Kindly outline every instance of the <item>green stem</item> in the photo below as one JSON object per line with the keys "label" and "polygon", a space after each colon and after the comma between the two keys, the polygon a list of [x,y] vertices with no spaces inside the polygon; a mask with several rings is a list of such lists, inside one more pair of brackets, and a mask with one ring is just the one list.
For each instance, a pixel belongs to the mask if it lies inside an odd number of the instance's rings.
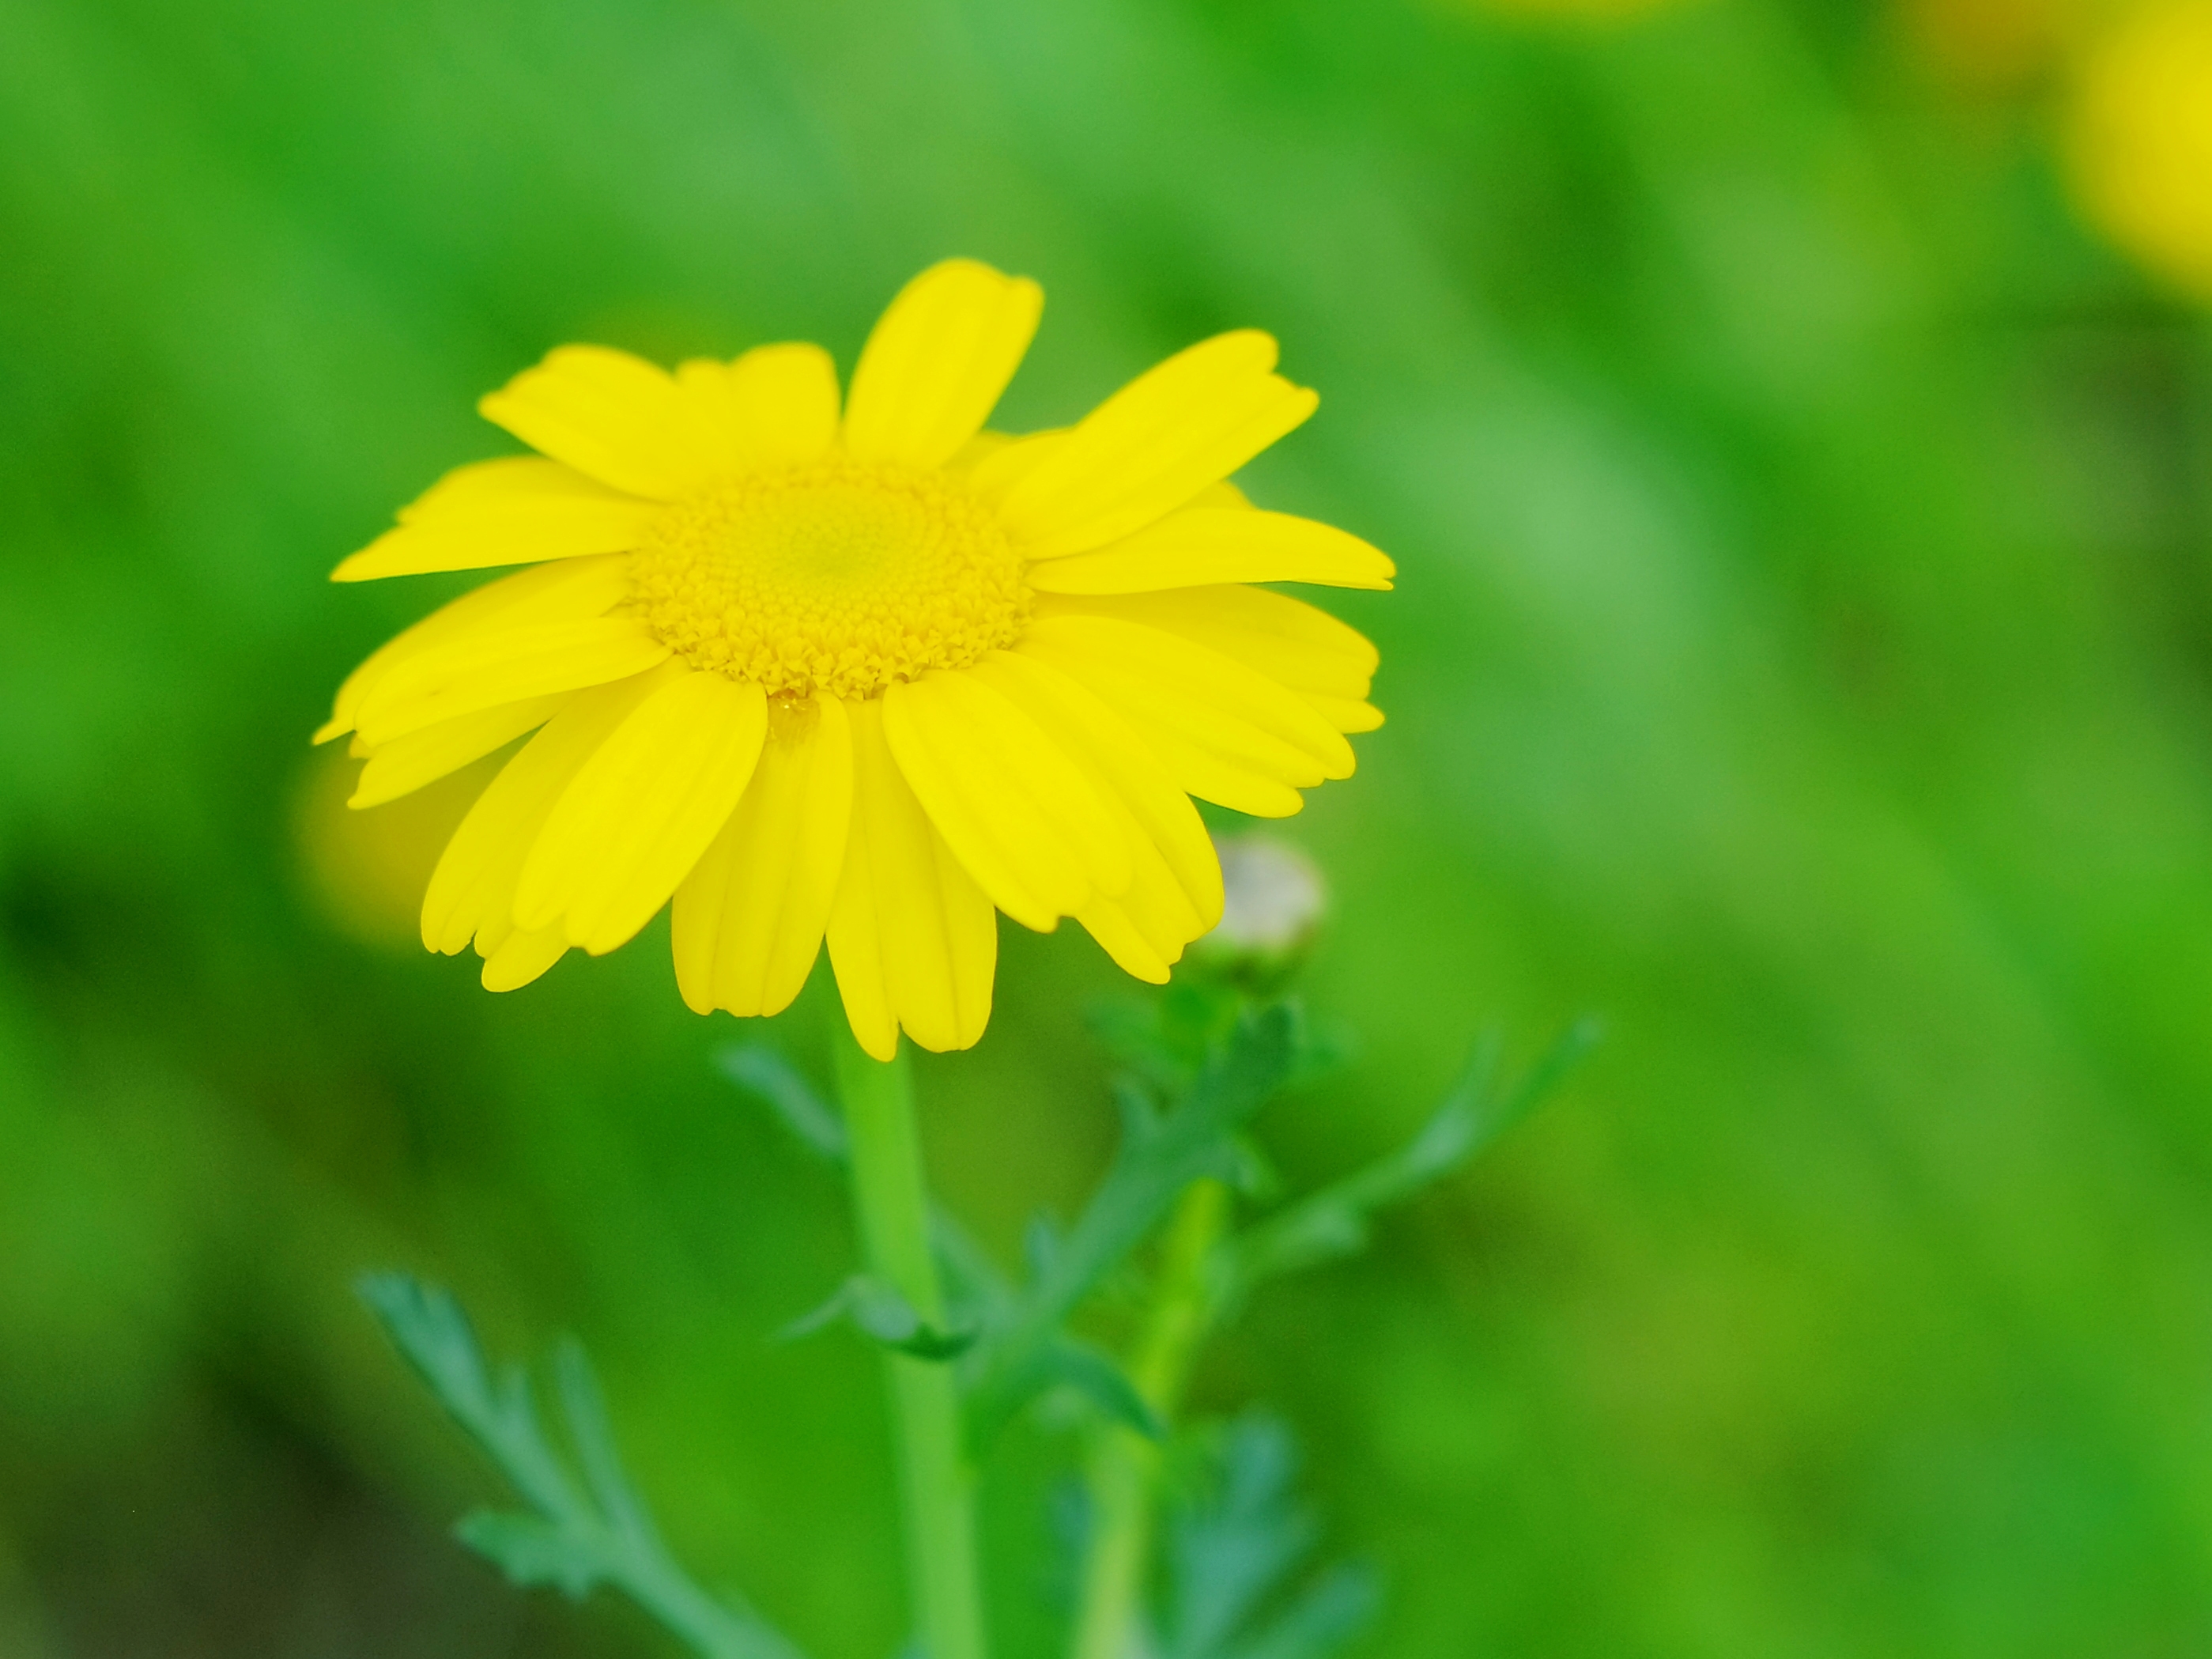
{"label": "green stem", "polygon": [[[1073,1659],[1127,1659],[1138,1650],[1134,1630],[1152,1543],[1153,1509],[1160,1455],[1157,1443],[1125,1427],[1109,1425],[1099,1435],[1088,1470],[1091,1524]],[[1155,1300],[1129,1365],[1132,1382],[1164,1423],[1171,1419],[1180,1402],[1193,1358],[1216,1313],[1206,1264],[1227,1222],[1228,1192],[1221,1182],[1209,1178],[1194,1182],[1183,1194],[1166,1235]]]}
{"label": "green stem", "polygon": [[[950,1365],[890,1352],[886,1358],[897,1448],[910,1597],[915,1635],[925,1659],[984,1659],[986,1647],[975,1553],[972,1480],[964,1454],[959,1404]],[[926,1323],[942,1329],[945,1312],[928,1231],[928,1211],[907,1058],[902,1051],[889,1065],[872,1060],[847,1037],[836,1043],[839,1081],[848,1127],[854,1194],[869,1271],[898,1290]]]}

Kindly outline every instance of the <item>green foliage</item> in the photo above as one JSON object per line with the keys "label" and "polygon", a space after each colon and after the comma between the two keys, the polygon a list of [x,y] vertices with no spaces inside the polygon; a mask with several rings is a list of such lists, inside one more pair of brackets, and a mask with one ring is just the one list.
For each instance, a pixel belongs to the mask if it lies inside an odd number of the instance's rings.
{"label": "green foliage", "polygon": [[[1237,1181],[1255,1156],[1243,1136],[1254,1116],[1284,1087],[1319,1074],[1307,1028],[1294,1002],[1250,1003],[1236,989],[1198,978],[1153,1003],[1150,1017],[1107,1017],[1133,1069],[1117,1082],[1123,1134],[1115,1157],[1074,1224],[1063,1234],[1040,1216],[1029,1231],[1028,1280],[1018,1287],[975,1261],[955,1280],[983,1287],[955,1328],[933,1328],[894,1286],[856,1273],[823,1305],[783,1329],[787,1340],[845,1322],[880,1345],[927,1361],[960,1364],[972,1439],[981,1453],[1024,1404],[1054,1389],[1086,1399],[1103,1421],[1159,1441],[1169,1427],[1120,1364],[1070,1328],[1081,1306],[1129,1260],[1195,1181]],[[564,1342],[555,1361],[563,1411],[591,1496],[585,1498],[539,1428],[527,1375],[520,1366],[492,1376],[465,1316],[449,1293],[394,1273],[364,1279],[361,1292],[453,1418],[489,1454],[531,1509],[469,1515],[457,1534],[520,1585],[554,1585],[577,1599],[603,1583],[618,1588],[714,1659],[797,1659],[788,1644],[748,1608],[713,1602],[673,1563],[622,1468],[598,1390],[579,1344]],[[1170,1510],[1172,1594],[1162,1659],[1324,1659],[1367,1621],[1376,1597],[1368,1573],[1341,1567],[1294,1589],[1288,1580],[1313,1543],[1314,1522],[1289,1496],[1296,1461],[1286,1430],[1255,1417],[1231,1425],[1187,1470],[1181,1503]],[[1455,1169],[1522,1118],[1595,1041],[1593,1021],[1575,1025],[1515,1088],[1501,1085],[1498,1040],[1485,1038],[1463,1082],[1407,1146],[1215,1246],[1208,1264],[1209,1298],[1194,1336],[1265,1280],[1364,1249],[1373,1215]],[[723,1075],[765,1103],[807,1150],[834,1163],[848,1154],[842,1124],[789,1061],[768,1048],[737,1047],[715,1056]],[[984,1258],[933,1202],[933,1225],[941,1255]]]}
{"label": "green foliage", "polygon": [[528,1374],[520,1364],[490,1371],[466,1316],[451,1293],[397,1273],[366,1276],[358,1287],[397,1347],[412,1363],[451,1416],[483,1449],[528,1507],[525,1511],[477,1510],[455,1528],[459,1540],[494,1563],[518,1586],[553,1586],[576,1600],[604,1583],[627,1595],[707,1659],[799,1659],[798,1650],[748,1607],[709,1597],[673,1560],[622,1466],[598,1387],[580,1344],[565,1340],[556,1352],[555,1372],[566,1426],[584,1474],[581,1486],[539,1426]]}
{"label": "green foliage", "polygon": [[1121,1089],[1122,1135],[1115,1159],[1078,1219],[1064,1237],[1033,1229],[1030,1279],[1001,1322],[988,1329],[977,1348],[970,1380],[971,1437],[985,1447],[1016,1412],[1046,1389],[1062,1382],[1077,1385],[1117,1414],[1149,1427],[1149,1414],[1133,1394],[1111,1383],[1090,1350],[1066,1333],[1066,1323],[1080,1303],[1143,1242],[1188,1183],[1207,1175],[1231,1180],[1238,1173],[1235,1136],[1293,1073],[1302,1025],[1294,1006],[1281,1003],[1237,1015],[1225,1039],[1211,1046],[1178,1100],[1163,1114],[1136,1088]]}
{"label": "green foliage", "polygon": [[[975,1350],[965,1370],[973,1442],[982,1449],[1027,1402],[1055,1387],[1073,1389],[1109,1415],[1152,1435],[1162,1427],[1113,1360],[1067,1329],[1069,1316],[1146,1239],[1180,1192],[1201,1175],[1235,1178],[1247,1165],[1238,1133],[1310,1057],[1304,1022],[1289,1003],[1246,1012],[1237,1000],[1211,999],[1200,1021],[1164,1027],[1170,1034],[1145,1045],[1153,1075],[1176,1088],[1174,1108],[1162,1114],[1139,1077],[1124,1078],[1117,1087],[1124,1133],[1115,1161],[1073,1226],[1063,1235],[1040,1216],[1029,1231],[1029,1283],[1016,1291],[941,1207],[933,1216],[938,1249],[969,1322],[950,1332],[931,1330],[891,1287],[855,1274],[824,1304],[787,1328],[787,1335],[809,1334],[845,1317],[873,1339],[922,1358],[948,1359]],[[726,1076],[766,1103],[809,1147],[842,1158],[842,1126],[787,1060],[762,1047],[726,1048],[717,1059]],[[1196,1006],[1185,998],[1166,1000],[1170,1022]]]}
{"label": "green foliage", "polygon": [[1558,1085],[1597,1042],[1599,1026],[1587,1018],[1570,1028],[1522,1079],[1508,1089],[1500,1076],[1503,1043],[1494,1031],[1481,1039],[1462,1083],[1443,1103],[1412,1140],[1365,1168],[1273,1212],[1218,1248],[1216,1262],[1217,1295],[1231,1308],[1267,1279],[1354,1253],[1369,1244],[1372,1218],[1382,1208],[1404,1200],[1464,1164],[1519,1122]]}
{"label": "green foliage", "polygon": [[1249,1413],[1194,1435],[1177,1462],[1166,1506],[1168,1542],[1163,1615],[1157,1620],[1159,1659],[1326,1659],[1358,1634],[1376,1612],[1380,1589],[1372,1570],[1350,1562],[1304,1573],[1321,1529],[1310,1510],[1292,1496],[1297,1462],[1295,1439],[1285,1424],[1266,1414]]}
{"label": "green foliage", "polygon": [[953,1359],[973,1346],[977,1334],[973,1328],[938,1329],[927,1324],[896,1288],[869,1274],[856,1274],[848,1279],[827,1303],[785,1328],[781,1334],[787,1340],[804,1337],[843,1320],[882,1345],[924,1360],[942,1361]]}
{"label": "green foliage", "polygon": [[[843,1121],[786,1056],[765,1044],[730,1044],[716,1052],[715,1065],[733,1084],[768,1105],[798,1143],[827,1161],[842,1166],[848,1153]],[[965,1227],[939,1205],[932,1203],[932,1240],[957,1300],[975,1310],[975,1318],[1003,1319],[1013,1294],[1005,1275]],[[861,1298],[877,1310],[876,1326],[907,1329],[909,1337],[921,1329],[919,1319],[892,1288],[862,1277],[847,1281],[823,1308],[786,1328],[788,1334],[803,1334],[825,1326]],[[973,1339],[945,1334],[930,1339],[933,1344],[953,1343],[948,1352],[963,1352]],[[866,1322],[856,1321],[861,1329],[885,1338]],[[854,1288],[862,1282],[868,1286],[865,1292]]]}
{"label": "green foliage", "polygon": [[715,1051],[715,1063],[729,1080],[768,1104],[798,1143],[828,1162],[842,1164],[848,1153],[845,1127],[835,1109],[823,1101],[801,1073],[778,1050],[760,1043],[729,1044]]}

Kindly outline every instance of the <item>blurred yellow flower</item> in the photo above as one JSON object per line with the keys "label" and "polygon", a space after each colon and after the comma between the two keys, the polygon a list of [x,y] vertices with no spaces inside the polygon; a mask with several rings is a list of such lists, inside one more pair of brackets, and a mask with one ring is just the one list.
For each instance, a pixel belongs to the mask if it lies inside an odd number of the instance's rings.
{"label": "blurred yellow flower", "polygon": [[1364,637],[1319,611],[1253,582],[1389,587],[1391,562],[1346,532],[1251,507],[1225,477],[1311,414],[1316,398],[1275,374],[1276,343],[1252,330],[1214,337],[1149,370],[1072,428],[1011,440],[982,429],[1037,325],[1039,288],[968,260],[927,270],[899,295],[871,334],[844,401],[825,352],[787,343],[665,370],[605,347],[564,346],[481,404],[483,413],[540,453],[461,467],[400,514],[398,526],[337,568],[337,580],[530,563],[446,606],[374,653],[343,685],[319,742],[351,732],[368,758],[354,805],[390,801],[536,730],[470,810],[431,875],[421,921],[426,945],[452,954],[473,942],[492,990],[530,982],[573,946],[599,954],[623,944],[672,898],[675,966],[684,1000],[700,1012],[775,1013],[797,995],[826,937],[848,1019],[865,1048],[888,1059],[901,1030],[933,1050],[970,1046],[987,1024],[995,964],[995,908],[1042,932],[1073,915],[1127,972],[1156,982],[1222,912],[1222,876],[1191,795],[1264,817],[1297,812],[1304,789],[1354,769],[1346,735],[1381,723],[1365,699],[1376,655]]}
{"label": "blurred yellow flower", "polygon": [[295,783],[290,817],[293,843],[307,891],[326,919],[343,933],[363,943],[386,948],[416,948],[422,890],[444,848],[476,799],[498,772],[497,757],[486,757],[371,812],[348,811],[362,763],[340,750],[316,751]]}
{"label": "blurred yellow flower", "polygon": [[1984,94],[2012,92],[2031,86],[2063,56],[2075,0],[1900,0],[1901,18],[1919,52],[1944,78],[1961,88]]}
{"label": "blurred yellow flower", "polygon": [[2075,190],[2087,215],[2114,240],[2148,266],[2203,298],[2212,299],[2212,3],[2185,0],[2185,3],[2152,6],[2123,19],[2089,51],[2081,67],[2068,133],[2069,161]]}

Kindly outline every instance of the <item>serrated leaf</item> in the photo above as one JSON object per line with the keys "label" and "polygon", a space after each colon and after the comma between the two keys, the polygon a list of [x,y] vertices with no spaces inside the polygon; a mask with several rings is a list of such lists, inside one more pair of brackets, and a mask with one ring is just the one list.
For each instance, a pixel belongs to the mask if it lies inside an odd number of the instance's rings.
{"label": "serrated leaf", "polygon": [[1223,1246],[1216,1261],[1217,1294],[1232,1306],[1267,1279],[1356,1252],[1368,1243],[1373,1215],[1443,1176],[1496,1140],[1528,1115],[1595,1041],[1596,1024],[1587,1018],[1571,1027],[1513,1089],[1501,1089],[1499,1079],[1500,1043],[1493,1032],[1480,1042],[1460,1084],[1409,1142],[1364,1169],[1285,1207]]}
{"label": "serrated leaf", "polygon": [[1054,1272],[1062,1243],[1062,1235],[1057,1224],[1048,1213],[1040,1211],[1032,1214],[1024,1228],[1023,1239],[1024,1264],[1032,1281],[1042,1281]]}
{"label": "serrated leaf", "polygon": [[[763,1044],[732,1044],[717,1052],[715,1064],[730,1080],[769,1105],[783,1125],[803,1146],[826,1161],[842,1164],[848,1157],[849,1142],[842,1117],[782,1054]],[[1012,1299],[1012,1291],[1004,1274],[954,1218],[933,1203],[931,1208],[932,1244],[956,1291],[975,1308],[978,1326],[994,1319]]]}
{"label": "serrated leaf", "polygon": [[1158,1131],[1160,1113],[1148,1086],[1134,1075],[1125,1074],[1114,1079],[1112,1092],[1125,1139],[1133,1144],[1141,1144]]}
{"label": "serrated leaf", "polygon": [[978,1333],[972,1326],[939,1329],[927,1323],[894,1286],[867,1274],[849,1277],[826,1303],[783,1328],[778,1336],[786,1341],[808,1336],[844,1319],[862,1334],[885,1346],[929,1361],[947,1361],[959,1357],[976,1342]]}
{"label": "serrated leaf", "polygon": [[1295,1580],[1319,1534],[1315,1517],[1293,1495],[1297,1459],[1295,1441],[1279,1419],[1254,1413],[1222,1429],[1194,1486],[1187,1485],[1168,1516],[1170,1599],[1159,1646],[1162,1659],[1324,1659],[1367,1623],[1379,1599],[1373,1575],[1363,1566],[1340,1564],[1300,1586]]}
{"label": "serrated leaf", "polygon": [[1121,1368],[1099,1349],[1074,1338],[1065,1338],[1043,1352],[1037,1385],[1041,1389],[1063,1384],[1079,1392],[1107,1416],[1150,1439],[1163,1438],[1166,1427]]}
{"label": "serrated leaf", "polygon": [[1041,1264],[1007,1323],[988,1333],[971,1378],[969,1429],[974,1443],[981,1447],[1035,1394],[1048,1349],[1063,1339],[1063,1325],[1079,1301],[1105,1279],[1156,1225],[1182,1189],[1203,1176],[1234,1178],[1239,1166],[1235,1137],[1288,1075],[1301,1024],[1292,1006],[1278,1005],[1239,1017],[1226,1039],[1213,1050],[1175,1106],[1141,1139],[1125,1136],[1112,1164],[1082,1214]]}
{"label": "serrated leaf", "polygon": [[1286,1090],[1303,1090],[1326,1080],[1341,1071],[1358,1055],[1359,1044],[1356,1031],[1339,1022],[1307,1021],[1302,1030],[1300,1042],[1283,1086]]}
{"label": "serrated leaf", "polygon": [[1287,1607],[1253,1634],[1227,1649],[1223,1659],[1328,1659],[1370,1626],[1382,1604],[1381,1587],[1375,1571],[1361,1562],[1339,1563],[1292,1598]]}
{"label": "serrated leaf", "polygon": [[1281,1186],[1281,1176],[1262,1147],[1249,1134],[1239,1133],[1228,1138],[1232,1170],[1226,1178],[1231,1188],[1249,1200],[1262,1200],[1273,1195]]}
{"label": "serrated leaf", "polygon": [[842,1119],[788,1060],[767,1045],[750,1043],[726,1046],[714,1055],[716,1065],[731,1081],[767,1103],[797,1140],[825,1160],[841,1163],[848,1157],[848,1137]]}
{"label": "serrated leaf", "polygon": [[1297,1462],[1294,1440],[1285,1426],[1272,1416],[1254,1413],[1228,1425],[1220,1433],[1212,1474],[1170,1522],[1173,1597],[1164,1648],[1170,1659],[1198,1659],[1218,1653],[1315,1542],[1318,1528],[1310,1513],[1291,1497]]}
{"label": "serrated leaf", "polygon": [[556,1349],[556,1379],[571,1439],[583,1468],[587,1485],[605,1519],[617,1534],[658,1546],[658,1539],[645,1508],[635,1492],[622,1466],[599,1388],[581,1345],[572,1337],[564,1339]]}
{"label": "serrated leaf", "polygon": [[535,1516],[507,1511],[477,1510],[465,1516],[453,1528],[460,1542],[491,1561],[514,1584],[526,1588],[550,1586],[560,1589],[573,1600],[580,1601],[607,1576],[605,1550],[599,1540],[582,1538]]}
{"label": "serrated leaf", "polygon": [[492,1408],[483,1359],[472,1327],[457,1301],[442,1288],[425,1286],[403,1272],[364,1273],[356,1282],[356,1291],[376,1315],[393,1343],[448,1407],[465,1421],[488,1419]]}
{"label": "serrated leaf", "polygon": [[451,1294],[400,1274],[372,1274],[360,1283],[361,1294],[454,1419],[477,1441],[535,1513],[485,1510],[471,1514],[456,1530],[463,1541],[495,1563],[515,1583],[555,1586],[576,1597],[601,1583],[619,1589],[707,1659],[800,1659],[793,1646],[748,1607],[718,1601],[697,1587],[667,1553],[623,1468],[596,1382],[579,1344],[564,1341],[556,1358],[556,1380],[567,1425],[585,1472],[586,1491],[580,1486],[540,1428],[527,1373],[517,1365],[493,1375],[466,1316]]}
{"label": "serrated leaf", "polygon": [[425,1286],[404,1273],[366,1274],[357,1284],[357,1291],[377,1315],[393,1342],[426,1382],[440,1401],[535,1507],[562,1514],[574,1509],[576,1495],[541,1434],[525,1374],[512,1366],[495,1376],[485,1361],[471,1322],[454,1297],[441,1287]]}
{"label": "serrated leaf", "polygon": [[945,1277],[948,1300],[952,1305],[952,1322],[956,1328],[970,1327],[978,1331],[1004,1322],[1017,1298],[1012,1284],[992,1257],[950,1214],[933,1204],[931,1210],[932,1242]]}
{"label": "serrated leaf", "polygon": [[968,1351],[978,1339],[973,1328],[939,1329],[927,1323],[896,1289],[873,1281],[856,1296],[852,1310],[854,1325],[878,1343],[921,1359],[940,1362],[954,1359]]}

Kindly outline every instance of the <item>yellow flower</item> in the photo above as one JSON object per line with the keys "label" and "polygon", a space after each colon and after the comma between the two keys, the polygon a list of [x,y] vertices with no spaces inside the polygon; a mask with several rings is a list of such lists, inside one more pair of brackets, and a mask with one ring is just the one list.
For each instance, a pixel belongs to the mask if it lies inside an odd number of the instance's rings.
{"label": "yellow flower", "polygon": [[2091,52],[2081,72],[2069,135],[2069,161],[2077,193],[2087,213],[2114,240],[2148,265],[2203,298],[2212,298],[2212,4],[2204,0],[2148,6],[2125,19]]}
{"label": "yellow flower", "polygon": [[982,429],[1037,325],[1042,291],[970,260],[927,270],[895,299],[863,349],[844,407],[830,357],[812,344],[777,344],[666,372],[617,350],[565,346],[481,403],[481,412],[540,453],[461,467],[400,514],[398,526],[337,568],[338,580],[529,563],[447,605],[376,652],[343,684],[319,742],[351,732],[368,760],[353,805],[392,800],[536,730],[471,808],[435,868],[422,909],[425,945],[450,955],[473,942],[494,991],[532,981],[573,945],[598,955],[625,943],[672,898],[675,970],[690,1006],[752,1016],[781,1011],[803,986],[824,938],[852,1029],[869,1053],[889,1059],[900,1029],[932,1050],[972,1045],[988,1022],[996,955],[994,907],[1040,932],[1074,916],[1125,971],[1156,982],[1222,912],[1220,866],[1190,796],[1267,817],[1297,811],[1303,789],[1353,771],[1348,734],[1381,723],[1365,699],[1376,655],[1364,637],[1316,609],[1249,583],[1290,581],[1385,589],[1394,567],[1368,543],[1312,520],[1254,509],[1225,477],[1310,415],[1316,398],[1274,374],[1275,342],[1251,330],[1212,337],[1153,368],[1072,428],[1012,440]]}

